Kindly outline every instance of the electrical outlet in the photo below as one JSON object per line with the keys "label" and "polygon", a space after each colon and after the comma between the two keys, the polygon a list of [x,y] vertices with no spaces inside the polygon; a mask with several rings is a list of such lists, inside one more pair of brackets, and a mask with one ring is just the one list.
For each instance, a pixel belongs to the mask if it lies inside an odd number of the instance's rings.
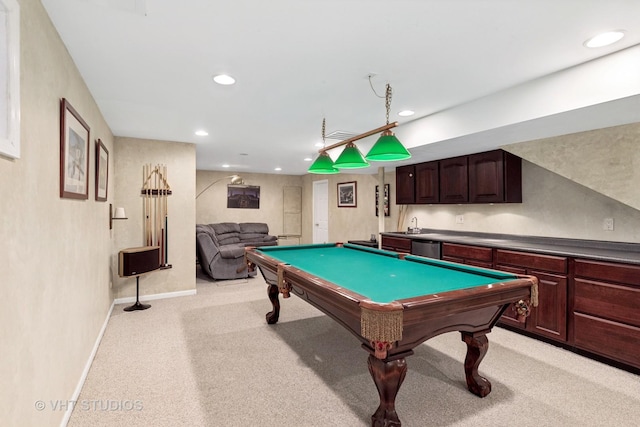
{"label": "electrical outlet", "polygon": [[464,216],[462,215],[456,215],[455,220],[457,225],[458,224],[463,224],[464,222]]}
{"label": "electrical outlet", "polygon": [[614,219],[612,218],[605,218],[603,221],[603,229],[607,231],[613,231],[614,229]]}

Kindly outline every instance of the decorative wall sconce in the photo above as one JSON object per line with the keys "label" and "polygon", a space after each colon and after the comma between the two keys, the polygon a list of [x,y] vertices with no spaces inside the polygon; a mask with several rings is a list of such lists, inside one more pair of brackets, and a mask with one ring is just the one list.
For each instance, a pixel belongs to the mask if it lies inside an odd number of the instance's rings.
{"label": "decorative wall sconce", "polygon": [[122,207],[117,207],[114,214],[113,209],[113,205],[109,203],[109,229],[112,229],[113,224],[113,220],[124,220],[128,219],[126,216],[125,209]]}

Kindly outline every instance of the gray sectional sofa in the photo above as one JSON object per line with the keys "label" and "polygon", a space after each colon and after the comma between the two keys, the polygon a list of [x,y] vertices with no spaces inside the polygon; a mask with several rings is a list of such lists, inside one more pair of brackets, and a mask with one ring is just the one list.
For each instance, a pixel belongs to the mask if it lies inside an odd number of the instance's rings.
{"label": "gray sectional sofa", "polygon": [[278,241],[276,236],[269,235],[268,225],[264,223],[239,223],[226,222],[210,224],[196,224],[196,241],[198,261],[202,269],[207,275],[216,280],[227,279],[245,278],[251,276],[255,276],[256,272],[248,272],[244,257],[244,247],[249,246],[268,246],[277,245]]}

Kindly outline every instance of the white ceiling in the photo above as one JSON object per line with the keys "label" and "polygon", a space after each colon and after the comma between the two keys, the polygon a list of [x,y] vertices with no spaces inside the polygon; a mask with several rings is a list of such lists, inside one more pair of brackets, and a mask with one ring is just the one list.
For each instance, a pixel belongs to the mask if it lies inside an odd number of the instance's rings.
{"label": "white ceiling", "polygon": [[[528,102],[539,84],[582,68],[576,66],[625,49],[640,44],[640,0],[219,0],[41,0],[80,71],[114,135],[196,143],[197,169],[220,170],[226,162],[232,171],[304,175],[310,163],[302,159],[316,155],[323,117],[327,121],[326,133],[341,131],[360,134],[385,124],[385,103],[371,89],[368,75],[377,94],[383,96],[387,82],[392,85],[391,120],[400,122],[395,132],[414,154],[411,162],[481,151],[506,143],[640,120],[639,91],[606,97],[610,102],[577,102],[564,109],[549,110],[547,103]],[[614,29],[626,30],[626,37],[612,46],[595,49],[584,48],[583,41],[597,33]],[[589,92],[590,82],[553,92],[546,99],[555,103]],[[232,86],[219,86],[212,81],[213,74],[230,73],[238,82]],[[516,104],[528,106],[526,114],[501,121]],[[464,118],[484,116],[492,118],[473,126]],[[417,112],[410,119],[396,116],[404,108]],[[200,138],[193,133],[202,128],[210,134]],[[376,173],[375,165],[359,173]]]}

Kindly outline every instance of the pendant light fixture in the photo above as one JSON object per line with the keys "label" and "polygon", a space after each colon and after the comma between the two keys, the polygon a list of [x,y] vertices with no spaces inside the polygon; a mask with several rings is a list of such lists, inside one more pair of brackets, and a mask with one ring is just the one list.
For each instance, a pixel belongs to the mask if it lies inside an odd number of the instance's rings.
{"label": "pendant light fixture", "polygon": [[340,169],[351,169],[364,168],[369,167],[369,163],[365,159],[361,152],[353,142],[348,142],[340,155],[336,160],[333,167]]}
{"label": "pendant light fixture", "polygon": [[[395,161],[408,159],[412,156],[405,147],[400,142],[394,134],[388,129],[383,131],[380,137],[374,145],[366,155],[366,160],[373,161]],[[386,119],[387,125],[389,125],[390,103],[391,103],[392,91],[391,87],[388,83],[386,86],[386,98],[385,102],[386,108]]]}
{"label": "pendant light fixture", "polygon": [[[334,165],[333,161],[326,151],[324,147],[317,158],[308,169],[308,173],[319,174],[336,174],[340,172]],[[325,120],[323,117],[322,130],[322,137],[323,145],[326,147],[325,141]]]}

